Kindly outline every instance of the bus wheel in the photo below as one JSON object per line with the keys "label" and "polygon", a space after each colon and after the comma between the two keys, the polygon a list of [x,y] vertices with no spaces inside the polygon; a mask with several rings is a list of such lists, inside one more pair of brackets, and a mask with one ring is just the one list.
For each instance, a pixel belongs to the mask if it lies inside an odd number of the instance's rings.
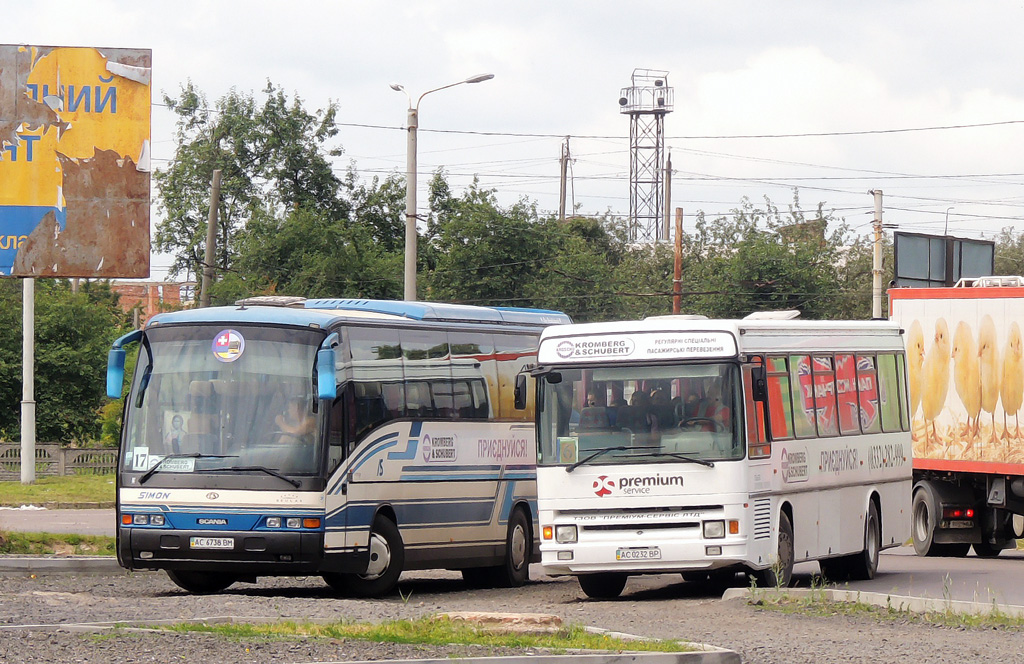
{"label": "bus wheel", "polygon": [[869,505],[865,527],[865,533],[864,550],[849,557],[849,577],[855,580],[869,580],[874,578],[877,570],[881,545],[881,538],[880,521],[876,505],[872,500]]}
{"label": "bus wheel", "polygon": [[[395,587],[404,566],[404,549],[400,533],[395,523],[385,516],[378,514],[375,518],[369,540],[370,558],[367,570],[360,574],[339,574],[340,585],[352,595],[366,598],[379,597],[389,594]],[[341,590],[335,584],[328,581],[331,586]]]}
{"label": "bus wheel", "polygon": [[190,593],[199,595],[219,593],[235,583],[236,579],[233,575],[216,573],[179,570],[167,570],[167,574],[173,583]]}
{"label": "bus wheel", "polygon": [[625,586],[628,575],[619,573],[596,573],[577,576],[582,590],[588,597],[596,599],[614,599],[620,595]]}
{"label": "bus wheel", "polygon": [[525,584],[529,579],[529,565],[532,548],[531,528],[529,522],[521,509],[517,509],[512,512],[509,521],[503,565],[497,568],[497,585],[501,587],[519,587]]}
{"label": "bus wheel", "polygon": [[791,521],[787,514],[782,512],[779,517],[778,550],[775,562],[767,568],[755,572],[753,576],[757,583],[765,587],[788,587],[791,582],[795,555],[794,551],[793,528]]}

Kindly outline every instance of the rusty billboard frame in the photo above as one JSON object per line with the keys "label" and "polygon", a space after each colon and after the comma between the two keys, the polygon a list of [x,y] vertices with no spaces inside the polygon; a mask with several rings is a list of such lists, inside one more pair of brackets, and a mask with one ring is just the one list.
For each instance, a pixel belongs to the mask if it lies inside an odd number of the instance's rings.
{"label": "rusty billboard frame", "polygon": [[150,176],[152,51],[145,49],[0,45],[0,277],[149,278],[150,266]]}

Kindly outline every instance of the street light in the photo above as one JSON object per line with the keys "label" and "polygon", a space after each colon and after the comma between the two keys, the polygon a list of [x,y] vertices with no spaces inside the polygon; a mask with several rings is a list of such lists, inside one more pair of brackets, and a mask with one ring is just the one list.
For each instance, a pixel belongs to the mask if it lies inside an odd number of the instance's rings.
{"label": "street light", "polygon": [[492,79],[495,75],[488,73],[470,77],[463,80],[426,91],[419,96],[414,105],[411,97],[402,85],[397,83],[390,84],[391,89],[405,93],[409,102],[407,121],[408,127],[406,185],[406,223],[404,281],[404,300],[409,301],[416,300],[417,218],[417,201],[416,196],[418,107],[423,98],[428,94],[462,84],[477,83]]}
{"label": "street light", "polygon": [[945,219],[944,236],[948,236],[948,220],[949,212],[955,208],[951,206],[947,208],[945,215]]}

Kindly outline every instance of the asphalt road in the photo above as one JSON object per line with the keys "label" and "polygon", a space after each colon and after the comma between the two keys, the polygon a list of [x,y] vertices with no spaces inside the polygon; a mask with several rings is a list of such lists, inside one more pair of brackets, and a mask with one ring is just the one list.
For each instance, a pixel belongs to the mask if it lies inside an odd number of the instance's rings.
{"label": "asphalt road", "polygon": [[[879,572],[874,580],[848,583],[851,589],[907,596],[982,602],[988,604],[996,603],[1001,606],[1024,606],[1024,551],[1004,551],[998,558],[985,559],[970,555],[965,558],[921,558],[914,555],[912,548],[902,547],[883,552],[880,561]],[[111,509],[43,510],[0,509],[0,528],[13,531],[71,533],[114,536],[115,532],[115,511]],[[802,563],[795,567],[795,584],[809,588],[818,570],[817,563]],[[625,592],[650,586],[650,581],[657,583],[657,576],[646,580],[637,577],[630,580]],[[535,567],[534,577],[540,576],[540,567]]]}

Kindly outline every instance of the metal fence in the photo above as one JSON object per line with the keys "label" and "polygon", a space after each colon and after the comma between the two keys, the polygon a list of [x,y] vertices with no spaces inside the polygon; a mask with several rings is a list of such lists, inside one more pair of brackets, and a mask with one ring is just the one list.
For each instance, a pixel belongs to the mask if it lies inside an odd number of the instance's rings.
{"label": "metal fence", "polygon": [[[115,472],[117,457],[117,448],[63,448],[57,444],[37,444],[35,451],[35,472],[37,476],[85,475],[94,474],[110,474]],[[0,480],[19,480],[21,471],[21,444],[8,444],[0,443]]]}

